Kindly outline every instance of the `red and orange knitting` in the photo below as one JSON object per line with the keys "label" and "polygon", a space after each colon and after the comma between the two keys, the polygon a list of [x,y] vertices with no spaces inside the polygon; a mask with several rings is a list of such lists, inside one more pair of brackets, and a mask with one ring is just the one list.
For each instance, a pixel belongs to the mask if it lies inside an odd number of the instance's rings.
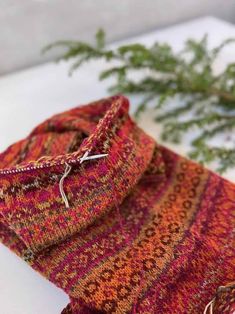
{"label": "red and orange knitting", "polygon": [[[235,186],[199,165],[179,156],[158,144],[132,121],[128,114],[129,101],[121,96],[116,96],[56,115],[35,128],[27,138],[11,146],[0,155],[0,237],[3,243],[24,259],[36,270],[66,292],[72,301],[62,313],[139,313],[144,314],[159,313],[202,313],[207,303],[215,297],[213,304],[214,313],[231,313],[234,309],[234,285],[227,285],[221,303],[219,295],[214,295],[219,286],[224,286],[235,279],[234,227],[235,201]],[[90,155],[109,154],[103,158],[80,162],[85,153]],[[63,191],[70,206],[66,206],[59,186],[63,176]],[[64,177],[66,166],[72,167]]]}

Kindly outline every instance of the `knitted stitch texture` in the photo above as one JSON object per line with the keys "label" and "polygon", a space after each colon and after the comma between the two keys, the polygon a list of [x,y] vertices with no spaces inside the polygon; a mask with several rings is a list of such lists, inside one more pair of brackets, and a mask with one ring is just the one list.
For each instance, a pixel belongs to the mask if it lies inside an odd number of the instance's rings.
{"label": "knitted stitch texture", "polygon": [[[66,292],[70,296],[71,302],[62,313],[82,314],[101,313],[130,313],[152,314],[185,313],[202,314],[206,304],[215,297],[214,313],[234,313],[234,284],[228,285],[221,295],[215,294],[218,288],[234,281],[235,273],[235,240],[234,236],[235,218],[235,186],[199,165],[182,157],[158,144],[132,121],[128,114],[129,102],[124,96],[114,96],[54,116],[35,128],[27,138],[12,145],[0,155],[0,238],[2,242],[31,265],[36,270]],[[59,187],[67,165],[71,165],[71,170],[63,180],[63,189],[69,204],[67,209]],[[86,152],[90,155],[109,154],[103,158],[81,162],[81,158]]]}

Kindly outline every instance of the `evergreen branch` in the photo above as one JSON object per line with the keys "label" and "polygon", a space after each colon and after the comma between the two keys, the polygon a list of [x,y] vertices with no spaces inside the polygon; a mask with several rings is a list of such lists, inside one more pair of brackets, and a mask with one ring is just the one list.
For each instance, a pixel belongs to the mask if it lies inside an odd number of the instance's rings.
{"label": "evergreen branch", "polygon": [[[187,40],[183,50],[179,53],[175,53],[169,44],[161,43],[154,43],[150,48],[138,43],[124,45],[111,49],[106,47],[104,31],[99,30],[96,35],[96,41],[94,45],[78,41],[60,41],[45,47],[44,52],[58,47],[66,49],[63,54],[56,60],[74,60],[70,70],[70,74],[86,62],[98,59],[104,59],[110,66],[99,74],[100,81],[114,76],[116,82],[108,89],[112,92],[133,95],[140,95],[142,100],[137,108],[136,117],[148,109],[149,104],[154,104],[156,114],[155,121],[162,124],[163,128],[161,136],[166,141],[180,142],[184,136],[191,129],[195,130],[195,137],[192,141],[192,149],[189,156],[205,163],[218,162],[218,171],[222,172],[235,166],[235,137],[233,142],[230,141],[230,148],[213,146],[210,141],[214,139],[219,135],[224,137],[226,143],[226,137],[232,137],[235,126],[235,63],[230,63],[218,76],[213,73],[214,62],[225,46],[235,43],[235,39],[231,38],[227,39],[215,48],[208,48],[208,36],[206,35],[199,41],[192,39]],[[137,73],[138,80],[133,78],[133,73]],[[175,100],[174,106],[169,105]]]}

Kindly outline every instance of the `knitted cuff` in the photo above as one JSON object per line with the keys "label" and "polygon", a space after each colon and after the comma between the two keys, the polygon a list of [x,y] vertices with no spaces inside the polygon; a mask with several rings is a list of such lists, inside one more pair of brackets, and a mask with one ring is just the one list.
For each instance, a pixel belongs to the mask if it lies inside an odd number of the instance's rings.
{"label": "knitted cuff", "polygon": [[[139,180],[151,161],[156,143],[134,124],[128,115],[129,102],[123,97],[110,98],[110,105],[104,114],[103,118],[99,120],[95,129],[91,129],[89,135],[75,152],[56,156],[42,157],[36,161],[21,163],[10,168],[5,167],[1,172],[2,179],[0,189],[0,212],[7,225],[24,243],[28,249],[25,255],[35,254],[49,246],[54,245],[77,233],[88,226],[112,208],[114,203],[112,191],[114,186],[119,205]],[[67,128],[70,114],[74,120],[74,113],[69,111],[65,117],[57,116],[48,121],[49,126],[58,124],[58,134],[62,135],[59,131]],[[39,135],[39,147],[42,134],[39,132],[45,132],[43,141],[47,141],[47,134],[44,127],[40,126],[29,136],[29,141],[36,141]],[[81,164],[83,156],[90,156],[105,153],[109,155],[105,158],[85,161]],[[67,141],[69,136],[65,134],[60,140]],[[74,121],[73,128],[77,127],[78,135],[81,131]],[[87,123],[82,124],[82,129],[87,128]],[[98,115],[100,119],[99,107],[97,107]],[[67,147],[67,143],[61,146]],[[13,146],[11,150],[15,150]]]}

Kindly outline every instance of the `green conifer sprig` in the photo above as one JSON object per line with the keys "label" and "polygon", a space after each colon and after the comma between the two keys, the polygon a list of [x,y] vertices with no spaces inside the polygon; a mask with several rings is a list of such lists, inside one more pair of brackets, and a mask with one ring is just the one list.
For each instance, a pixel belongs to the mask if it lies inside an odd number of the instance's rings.
{"label": "green conifer sprig", "polygon": [[[230,168],[235,166],[235,140],[232,136],[235,128],[235,63],[229,63],[221,74],[215,74],[213,70],[214,62],[223,48],[235,41],[234,39],[227,39],[218,46],[210,49],[208,45],[208,39],[206,35],[199,41],[191,39],[187,40],[183,50],[179,53],[175,53],[169,44],[155,42],[150,48],[138,43],[122,45],[112,49],[105,45],[105,33],[100,29],[96,35],[96,45],[78,41],[60,41],[47,46],[43,51],[62,46],[66,50],[56,61],[73,59],[74,61],[70,70],[70,74],[86,62],[97,59],[103,59],[107,62],[107,69],[99,74],[100,81],[114,76],[115,82],[109,89],[111,93],[121,93],[129,95],[139,95],[141,100],[135,114],[136,118],[151,105],[156,111],[155,121],[162,124],[162,132],[161,136],[163,140],[179,143],[189,130],[195,130],[195,136],[189,156],[203,163],[217,162],[219,172],[223,172]],[[216,145],[218,135],[223,138],[224,146]],[[133,73],[138,74],[139,79],[135,79]],[[229,145],[225,143],[230,138]],[[112,61],[111,66],[108,65]]]}

